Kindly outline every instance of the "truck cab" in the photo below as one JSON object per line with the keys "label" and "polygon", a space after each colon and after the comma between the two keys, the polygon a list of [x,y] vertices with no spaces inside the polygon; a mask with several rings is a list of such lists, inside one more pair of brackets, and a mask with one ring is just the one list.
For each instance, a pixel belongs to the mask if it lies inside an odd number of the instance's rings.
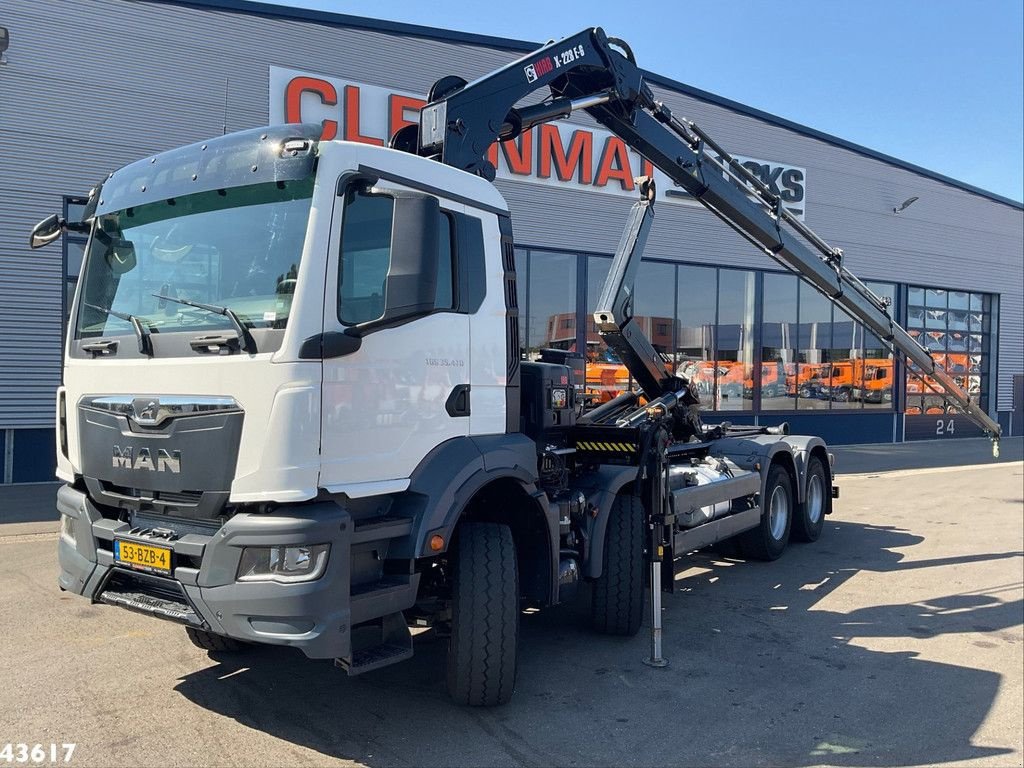
{"label": "truck cab", "polygon": [[894,363],[892,359],[866,359],[859,362],[862,372],[858,379],[852,393],[853,399],[875,404],[892,403]]}
{"label": "truck cab", "polygon": [[[501,245],[509,240],[507,205],[487,181],[408,153],[340,141],[319,142],[320,127],[290,125],[238,133],[148,158],[111,174],[89,200],[91,233],[66,343],[64,384],[58,392],[58,506],[63,519],[59,551],[61,589],[168,618],[211,636],[300,647],[310,657],[358,661],[350,628],[377,622],[380,637],[397,634],[381,622],[414,605],[420,576],[408,563],[447,551],[456,518],[494,483],[512,483],[504,498],[521,501],[523,527],[548,513],[535,502],[536,446],[519,433],[519,400],[515,327],[514,274]],[[528,589],[540,603],[551,603],[557,547]],[[384,565],[397,549],[405,572],[387,573]]]}

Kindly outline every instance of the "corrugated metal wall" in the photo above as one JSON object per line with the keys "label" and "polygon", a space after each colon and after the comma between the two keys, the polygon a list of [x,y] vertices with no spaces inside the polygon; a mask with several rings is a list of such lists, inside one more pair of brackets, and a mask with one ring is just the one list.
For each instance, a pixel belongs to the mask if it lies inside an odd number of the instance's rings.
{"label": "corrugated metal wall", "polygon": [[[93,0],[72,5],[62,0],[4,0],[0,21],[12,34],[7,66],[0,66],[0,324],[0,427],[51,426],[53,392],[59,381],[62,271],[59,247],[30,252],[25,242],[31,224],[60,208],[62,195],[83,193],[110,170],[147,154],[215,135],[268,122],[268,68],[272,64],[346,76],[362,82],[424,93],[438,76],[456,72],[469,80],[512,58],[510,53],[487,47],[153,2]],[[1001,293],[999,409],[1010,408],[1012,374],[1024,371],[1024,214],[1021,210],[810,136],[666,89],[657,90],[674,111],[706,126],[733,152],[807,168],[807,223],[848,254],[850,267],[864,278]],[[519,182],[498,183],[513,210],[517,238],[522,244],[609,253],[614,250],[629,200],[593,192],[569,192]],[[767,260],[701,209],[664,204],[648,246],[650,255],[739,266],[767,266]],[[892,214],[893,206],[915,194],[921,199],[899,217]]]}

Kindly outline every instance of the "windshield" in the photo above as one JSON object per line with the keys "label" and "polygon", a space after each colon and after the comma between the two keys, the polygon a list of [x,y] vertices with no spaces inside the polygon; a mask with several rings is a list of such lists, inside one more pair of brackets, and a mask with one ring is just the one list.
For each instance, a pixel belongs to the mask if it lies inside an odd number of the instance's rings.
{"label": "windshield", "polygon": [[209,191],[134,207],[100,216],[87,253],[82,279],[76,338],[132,334],[131,322],[112,313],[133,316],[152,333],[231,328],[231,322],[225,316],[167,299],[183,299],[231,309],[248,328],[284,328],[289,314],[310,211],[313,178]]}

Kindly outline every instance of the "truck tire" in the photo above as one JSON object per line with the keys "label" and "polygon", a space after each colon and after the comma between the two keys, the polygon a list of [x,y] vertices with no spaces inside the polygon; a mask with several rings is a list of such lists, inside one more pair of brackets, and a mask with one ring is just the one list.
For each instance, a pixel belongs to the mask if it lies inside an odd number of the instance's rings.
{"label": "truck tire", "polygon": [[792,480],[787,470],[781,465],[776,463],[771,466],[767,476],[764,493],[761,498],[762,512],[758,526],[738,536],[738,543],[742,552],[746,557],[759,560],[770,561],[777,559],[783,552],[788,543],[796,505]]}
{"label": "truck tire", "polygon": [[795,540],[803,542],[814,542],[819,538],[823,529],[827,503],[828,476],[823,461],[817,456],[812,456],[808,462],[807,469],[807,483],[804,503],[798,506],[793,522],[791,535]]}
{"label": "truck tire", "polygon": [[489,523],[463,523],[460,527],[454,562],[452,598],[452,627],[447,656],[447,686],[450,696],[458,703],[471,706],[494,706],[507,703],[512,697],[516,679],[519,620],[519,596],[516,551],[510,528],[506,525]]}
{"label": "truck tire", "polygon": [[628,492],[619,494],[614,500],[607,525],[602,574],[595,582],[592,591],[591,618],[593,628],[604,635],[634,636],[642,625],[644,598],[644,537],[645,531],[642,505],[639,498]]}
{"label": "truck tire", "polygon": [[245,649],[248,644],[225,636],[219,635],[189,626],[185,628],[188,637],[192,644],[201,649],[211,652],[223,653],[236,652]]}

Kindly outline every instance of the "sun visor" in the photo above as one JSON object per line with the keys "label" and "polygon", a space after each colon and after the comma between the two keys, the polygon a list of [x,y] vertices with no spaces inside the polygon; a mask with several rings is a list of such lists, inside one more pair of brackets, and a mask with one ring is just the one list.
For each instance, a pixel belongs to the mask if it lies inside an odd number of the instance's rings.
{"label": "sun visor", "polygon": [[101,214],[200,192],[270,182],[296,180],[309,177],[314,172],[317,144],[323,128],[318,124],[288,124],[242,131],[168,151],[131,164],[110,174],[98,191],[95,214]]}

